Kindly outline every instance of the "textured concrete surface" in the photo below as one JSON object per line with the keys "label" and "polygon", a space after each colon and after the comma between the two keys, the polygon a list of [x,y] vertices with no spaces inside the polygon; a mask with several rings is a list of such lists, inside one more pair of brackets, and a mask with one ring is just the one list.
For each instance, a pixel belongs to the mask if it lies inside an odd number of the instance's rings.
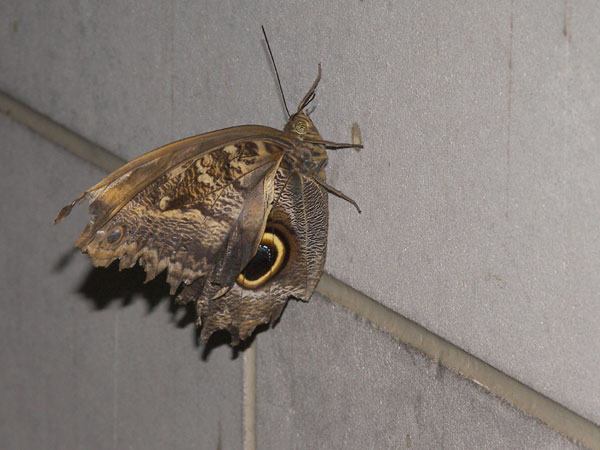
{"label": "textured concrete surface", "polygon": [[[600,6],[595,2],[556,1],[525,5],[507,0],[484,6],[479,2],[456,3],[288,2],[274,7],[271,2],[254,2],[251,8],[236,2],[169,2],[111,1],[96,5],[76,0],[0,3],[0,88],[46,113],[94,141],[129,158],[177,138],[237,124],[258,123],[281,127],[285,119],[260,33],[260,23],[269,31],[289,103],[295,106],[314,79],[317,62],[323,63],[323,77],[312,117],[326,139],[349,140],[351,122],[359,122],[366,147],[360,154],[349,150],[331,154],[329,182],[357,200],[364,212],[360,216],[342,200],[331,200],[330,241],[327,268],[333,275],[586,417],[600,424],[599,348],[600,293],[600,244],[596,238],[600,193],[598,152],[600,113]],[[52,213],[99,177],[100,173],[48,199]],[[51,166],[58,181],[72,173],[71,165]],[[78,227],[58,231],[61,242],[70,243]]]}
{"label": "textured concrete surface", "polygon": [[[378,42],[372,58],[362,61],[366,67],[373,67],[377,58],[385,59],[385,70],[365,71],[361,89],[353,92],[357,105],[371,105],[354,116],[362,126],[366,149],[358,156],[336,154],[332,162],[331,182],[356,198],[365,213],[358,218],[341,202],[332,202],[333,217],[328,269],[331,273],[507,373],[600,424],[600,385],[595,374],[600,366],[600,276],[600,242],[595,238],[600,217],[599,145],[600,139],[600,9],[597,2],[547,2],[535,4],[495,3],[494,12],[474,5],[434,7],[425,11],[395,11],[389,21],[400,20],[397,46]],[[331,120],[335,110],[328,108],[326,115]]]}
{"label": "textured concrete surface", "polygon": [[110,448],[216,448],[219,441],[223,448],[241,448],[241,358],[232,359],[232,350],[226,345],[208,351],[196,344],[194,326],[186,320],[186,312],[172,307],[164,281],[143,286],[143,273],[126,275],[115,270],[93,270],[87,258],[72,251],[72,241],[87,220],[82,213],[56,227],[52,226],[57,201],[63,201],[101,175],[99,171],[63,152],[1,115],[0,122],[3,162],[0,166],[0,214],[3,232],[0,240],[3,290],[0,302],[0,362],[3,369],[0,378],[0,447],[8,449]]}
{"label": "textured concrete surface", "polygon": [[388,448],[419,449],[566,449],[577,447],[540,422],[519,412],[472,383],[432,362],[418,353],[408,349],[319,296],[313,296],[310,307],[291,302],[276,329],[262,335],[258,341],[257,432],[257,448],[287,448],[376,449]]}

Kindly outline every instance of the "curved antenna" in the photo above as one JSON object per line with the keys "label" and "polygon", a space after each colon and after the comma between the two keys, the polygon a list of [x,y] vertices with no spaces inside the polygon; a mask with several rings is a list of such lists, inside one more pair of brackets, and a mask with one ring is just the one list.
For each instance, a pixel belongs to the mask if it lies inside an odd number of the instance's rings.
{"label": "curved antenna", "polygon": [[264,26],[261,25],[261,27],[267,46],[272,63],[276,74],[276,76],[282,97],[285,109],[288,116],[289,117],[291,116],[287,105],[284,93],[282,87],[279,74],[276,66],[271,48],[268,40]]}
{"label": "curved antenna", "polygon": [[318,75],[310,89],[304,97],[302,101],[301,101],[297,112],[301,111],[314,99],[315,95],[315,90],[320,80],[321,76],[321,65],[319,62],[318,67]]}
{"label": "curved antenna", "polygon": [[313,92],[309,98],[305,101],[304,102],[303,107],[302,109],[306,108],[314,99],[316,96],[315,92]]}

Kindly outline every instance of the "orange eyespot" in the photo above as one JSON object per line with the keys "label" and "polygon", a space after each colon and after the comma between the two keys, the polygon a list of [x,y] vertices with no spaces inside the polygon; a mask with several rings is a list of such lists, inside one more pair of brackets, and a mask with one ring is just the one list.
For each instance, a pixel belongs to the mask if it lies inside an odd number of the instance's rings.
{"label": "orange eyespot", "polygon": [[254,289],[263,285],[280,271],[285,265],[288,255],[288,248],[282,235],[277,232],[265,232],[258,247],[257,252],[253,258],[242,272],[238,276],[236,280],[237,284],[246,289]]}
{"label": "orange eyespot", "polygon": [[308,128],[308,124],[304,121],[302,120],[297,121],[294,126],[295,131],[299,134],[304,134],[306,133]]}

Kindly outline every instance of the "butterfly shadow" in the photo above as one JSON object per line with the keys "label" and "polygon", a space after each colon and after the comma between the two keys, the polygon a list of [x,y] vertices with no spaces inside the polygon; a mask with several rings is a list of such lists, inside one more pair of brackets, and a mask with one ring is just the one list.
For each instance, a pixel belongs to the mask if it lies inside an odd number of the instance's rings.
{"label": "butterfly shadow", "polygon": [[[196,313],[194,304],[180,305],[176,304],[169,292],[169,286],[166,280],[166,272],[163,272],[151,281],[144,283],[146,276],[145,272],[141,266],[136,266],[125,271],[119,271],[117,261],[106,268],[92,268],[78,288],[78,292],[82,294],[87,301],[91,302],[95,310],[103,310],[118,302],[123,309],[142,298],[147,304],[148,313],[152,313],[162,302],[169,302],[169,312],[173,323],[179,328],[194,327],[194,335],[192,340],[195,346],[201,350],[200,359],[206,362],[213,350],[225,345],[229,346],[231,340],[228,331],[215,332],[205,344],[200,337],[201,328],[195,327]],[[246,341],[239,345],[231,348],[232,352],[231,359],[237,359],[240,353],[249,345]],[[64,260],[69,258],[62,257],[57,265],[64,266]]]}

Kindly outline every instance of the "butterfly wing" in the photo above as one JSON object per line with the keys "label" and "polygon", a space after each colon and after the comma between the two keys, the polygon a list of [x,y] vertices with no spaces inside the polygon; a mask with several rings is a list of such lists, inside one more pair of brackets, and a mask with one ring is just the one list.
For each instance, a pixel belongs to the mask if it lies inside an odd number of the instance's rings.
{"label": "butterfly wing", "polygon": [[89,195],[92,219],[75,244],[89,254],[95,266],[107,266],[116,259],[120,259],[120,268],[130,268],[139,260],[147,273],[148,281],[166,268],[168,272],[168,280],[173,294],[181,283],[190,284],[199,278],[210,287],[211,296],[224,292],[234,283],[235,278],[253,256],[264,229],[274,196],[274,180],[283,154],[282,149],[287,144],[280,131],[268,127],[246,126],[206,134],[173,143],[142,156],[112,173],[58,213],[57,222],[66,216],[74,204]]}
{"label": "butterfly wing", "polygon": [[228,128],[199,135],[173,142],[149,152],[131,161],[110,174],[98,183],[87,190],[70,204],[64,207],[55,218],[56,224],[65,218],[76,204],[82,201],[88,196],[90,197],[90,213],[95,215],[94,219],[82,234],[80,240],[86,238],[115,214],[136,194],[167,171],[174,167],[191,158],[214,151],[228,144],[268,136],[282,136],[281,132],[270,127],[251,125]]}
{"label": "butterfly wing", "polygon": [[[237,283],[221,297],[212,300],[203,289],[201,280],[185,288],[177,300],[184,303],[196,299],[199,318],[203,324],[201,336],[205,341],[215,330],[228,329],[232,336],[232,345],[248,337],[258,325],[273,322],[278,319],[290,297],[305,301],[309,300],[322,274],[326,254],[328,223],[328,193],[312,179],[295,172],[279,167],[275,180],[275,205],[269,215],[266,226],[266,233],[275,233],[282,239],[286,253],[283,266],[262,284],[254,288],[246,288]],[[324,182],[325,176],[324,169],[319,176]]]}

